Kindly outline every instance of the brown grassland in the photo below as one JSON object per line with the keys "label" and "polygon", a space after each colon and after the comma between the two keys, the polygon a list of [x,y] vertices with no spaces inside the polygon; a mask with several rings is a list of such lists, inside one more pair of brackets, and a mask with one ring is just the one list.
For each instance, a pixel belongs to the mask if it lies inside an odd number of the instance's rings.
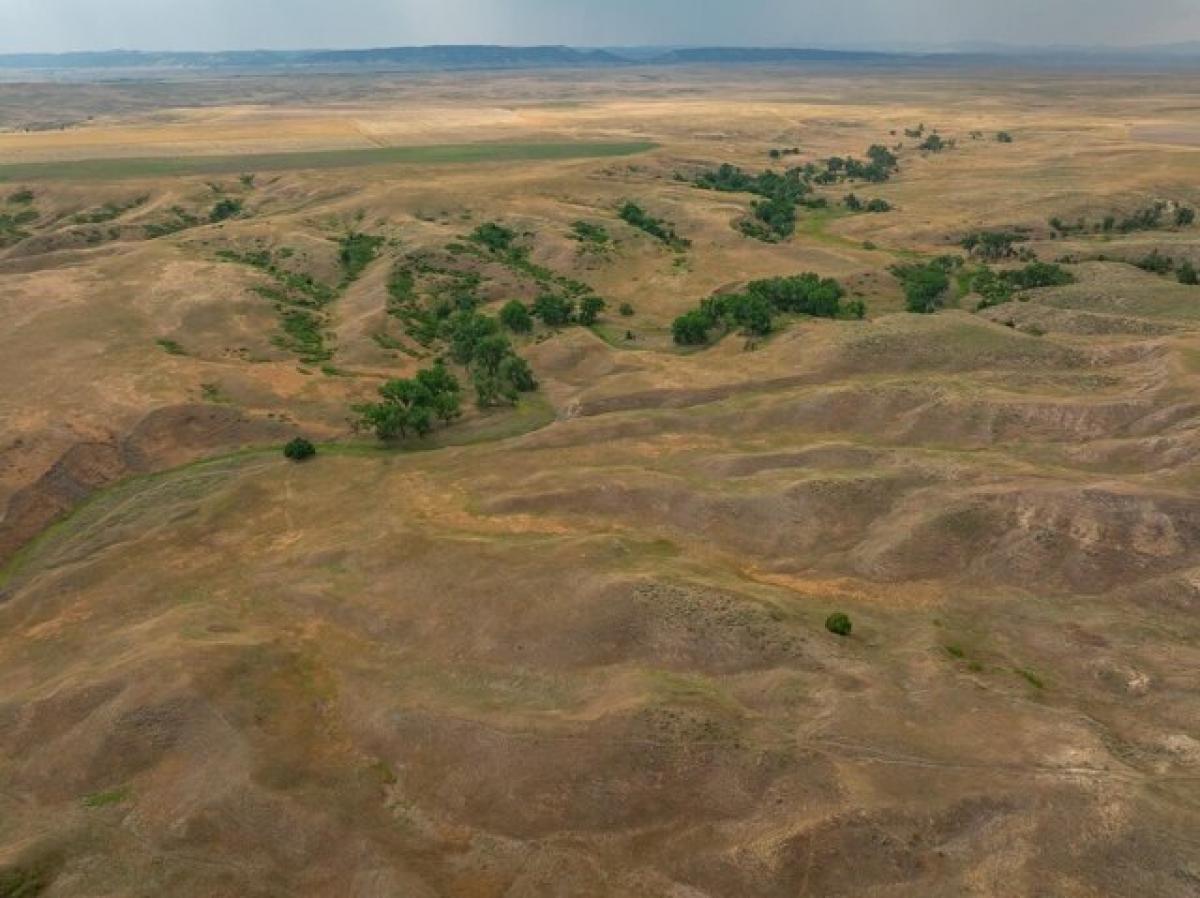
{"label": "brown grassland", "polygon": [[[1200,339],[1200,288],[1129,264],[1153,251],[1200,266],[1200,226],[1054,235],[1046,221],[1122,217],[1155,202],[1200,206],[1200,87],[1192,76],[875,68],[584,72],[0,85],[0,401],[0,896],[353,896],[357,898],[831,898],[835,896],[1200,896]],[[526,272],[452,247],[488,221],[512,227],[534,266],[588,284],[609,306],[594,327],[540,328],[514,341],[542,384],[512,409],[475,410],[430,437],[385,447],[351,427],[351,406],[430,361],[387,308],[394,266],[432,258],[444,277],[473,273],[486,312],[540,290]],[[935,315],[909,314],[891,265],[951,253],[974,229],[1022,230],[1039,259],[1064,263],[1075,279],[982,311],[966,286]],[[753,172],[863,151],[898,144],[900,171],[885,183],[821,186],[831,208],[801,211],[793,238],[766,244],[736,230],[753,197],[698,189],[688,178],[726,161]],[[805,270],[836,278],[867,305],[865,321],[788,318],[765,340],[731,333],[706,349],[674,347],[670,322],[715,291]],[[329,288],[314,353],[289,343],[271,298],[283,282],[241,258],[267,251],[283,271]],[[691,247],[672,249],[616,217],[626,199],[674,225]],[[382,237],[376,258],[353,278],[339,269],[338,240],[353,231]],[[317,458],[293,465],[278,448],[299,432],[319,442]],[[930,154],[903,133],[924,123],[957,144]],[[885,214],[849,214],[839,203],[847,191],[892,204]],[[152,160],[236,157],[208,170],[163,172]],[[612,239],[595,248],[570,237],[576,220],[603,226]],[[328,154],[436,146],[385,160]],[[854,619],[849,639],[825,631],[833,611]],[[64,130],[25,130],[53,110]],[[224,199],[238,212],[214,223],[209,210]],[[795,162],[770,160],[769,149],[796,146]]]}

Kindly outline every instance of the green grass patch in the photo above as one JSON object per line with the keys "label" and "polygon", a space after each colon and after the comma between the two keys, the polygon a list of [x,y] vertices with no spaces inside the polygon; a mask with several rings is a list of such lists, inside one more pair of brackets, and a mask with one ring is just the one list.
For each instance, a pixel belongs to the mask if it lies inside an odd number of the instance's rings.
{"label": "green grass patch", "polygon": [[653,150],[657,145],[650,142],[577,142],[506,143],[502,142],[434,145],[285,153],[182,157],[116,158],[0,165],[0,183],[28,180],[88,180],[97,181],[174,176],[239,174],[249,168],[259,171],[283,171],[344,168],[401,164],[453,164],[551,161],[629,156]]}
{"label": "green grass patch", "polygon": [[81,804],[88,808],[100,808],[112,806],[124,803],[131,797],[132,791],[130,787],[124,786],[110,790],[93,793],[84,797]]}
{"label": "green grass patch", "polygon": [[1022,668],[1015,668],[1014,672],[1037,690],[1043,690],[1047,687],[1044,680],[1034,672],[1028,669]]}
{"label": "green grass patch", "polygon": [[156,344],[168,354],[180,356],[187,355],[182,346],[177,341],[167,338],[161,338],[156,340]]}

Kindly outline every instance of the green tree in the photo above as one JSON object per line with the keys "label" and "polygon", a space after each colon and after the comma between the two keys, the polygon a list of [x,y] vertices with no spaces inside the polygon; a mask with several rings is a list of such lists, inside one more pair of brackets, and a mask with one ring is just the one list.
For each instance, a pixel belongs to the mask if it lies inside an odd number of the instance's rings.
{"label": "green tree", "polygon": [[564,326],[569,324],[574,313],[574,302],[566,298],[550,293],[538,296],[533,305],[533,314],[540,318],[547,326],[554,327]]}
{"label": "green tree", "polygon": [[606,302],[599,297],[593,296],[588,296],[583,298],[580,302],[578,317],[579,323],[584,326],[590,326],[595,323],[598,318],[600,313],[606,308]]}
{"label": "green tree", "polygon": [[1200,276],[1198,276],[1197,269],[1191,261],[1186,261],[1180,264],[1177,274],[1179,282],[1186,285],[1196,285],[1200,284]]}
{"label": "green tree", "polygon": [[839,612],[831,615],[826,620],[825,625],[826,629],[830,632],[841,637],[847,637],[851,635],[852,629],[852,622],[848,615]]}
{"label": "green tree", "polygon": [[316,448],[312,442],[305,438],[301,437],[296,437],[287,443],[284,447],[283,452],[285,457],[293,461],[299,462],[307,460],[315,456],[317,452]]}
{"label": "green tree", "polygon": [[708,342],[708,333],[714,323],[710,317],[700,310],[692,310],[675,319],[672,325],[674,341],[680,345],[702,345]]}
{"label": "green tree", "polygon": [[503,325],[515,333],[527,333],[531,331],[533,326],[533,320],[526,305],[518,300],[514,299],[505,304],[499,315],[500,320]]}

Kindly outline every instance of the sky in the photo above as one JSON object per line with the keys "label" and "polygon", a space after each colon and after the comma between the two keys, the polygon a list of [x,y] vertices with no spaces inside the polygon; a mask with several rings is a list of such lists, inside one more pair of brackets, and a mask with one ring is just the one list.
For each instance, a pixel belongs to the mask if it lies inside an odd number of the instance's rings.
{"label": "sky", "polygon": [[1200,0],[0,0],[0,53],[110,49],[183,50],[341,48],[446,43],[561,44],[585,46],[699,45],[905,48],[970,43],[1132,45],[1200,40]]}

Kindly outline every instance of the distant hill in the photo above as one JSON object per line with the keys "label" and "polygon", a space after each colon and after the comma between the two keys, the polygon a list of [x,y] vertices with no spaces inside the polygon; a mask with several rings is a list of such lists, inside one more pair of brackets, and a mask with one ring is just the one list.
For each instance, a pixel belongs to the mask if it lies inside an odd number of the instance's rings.
{"label": "distant hill", "polygon": [[630,64],[627,60],[604,50],[581,50],[563,46],[512,47],[489,45],[449,45],[443,46],[405,47],[341,50],[185,52],[106,51],[57,54],[20,54],[0,55],[0,67],[12,69],[197,69],[322,67],[380,67],[433,70],[444,69],[502,69],[609,66]]}
{"label": "distant hill", "polygon": [[1200,66],[1200,44],[1193,43],[1127,48],[1083,47],[1019,47],[997,44],[972,44],[891,51],[771,47],[650,47],[587,49],[560,46],[445,45],[337,50],[320,49],[275,51],[163,52],[120,50],[55,54],[0,54],[0,70],[293,70],[507,70],[569,68],[607,68],[624,66],[727,65],[778,65],[816,63],[868,64],[874,62],[906,62],[929,64],[1005,63],[1036,66],[1135,65]]}
{"label": "distant hill", "polygon": [[823,61],[864,61],[890,59],[904,54],[896,54],[866,51],[849,51],[799,48],[761,48],[711,47],[707,48],[685,48],[672,50],[652,60],[656,64],[772,64]]}

